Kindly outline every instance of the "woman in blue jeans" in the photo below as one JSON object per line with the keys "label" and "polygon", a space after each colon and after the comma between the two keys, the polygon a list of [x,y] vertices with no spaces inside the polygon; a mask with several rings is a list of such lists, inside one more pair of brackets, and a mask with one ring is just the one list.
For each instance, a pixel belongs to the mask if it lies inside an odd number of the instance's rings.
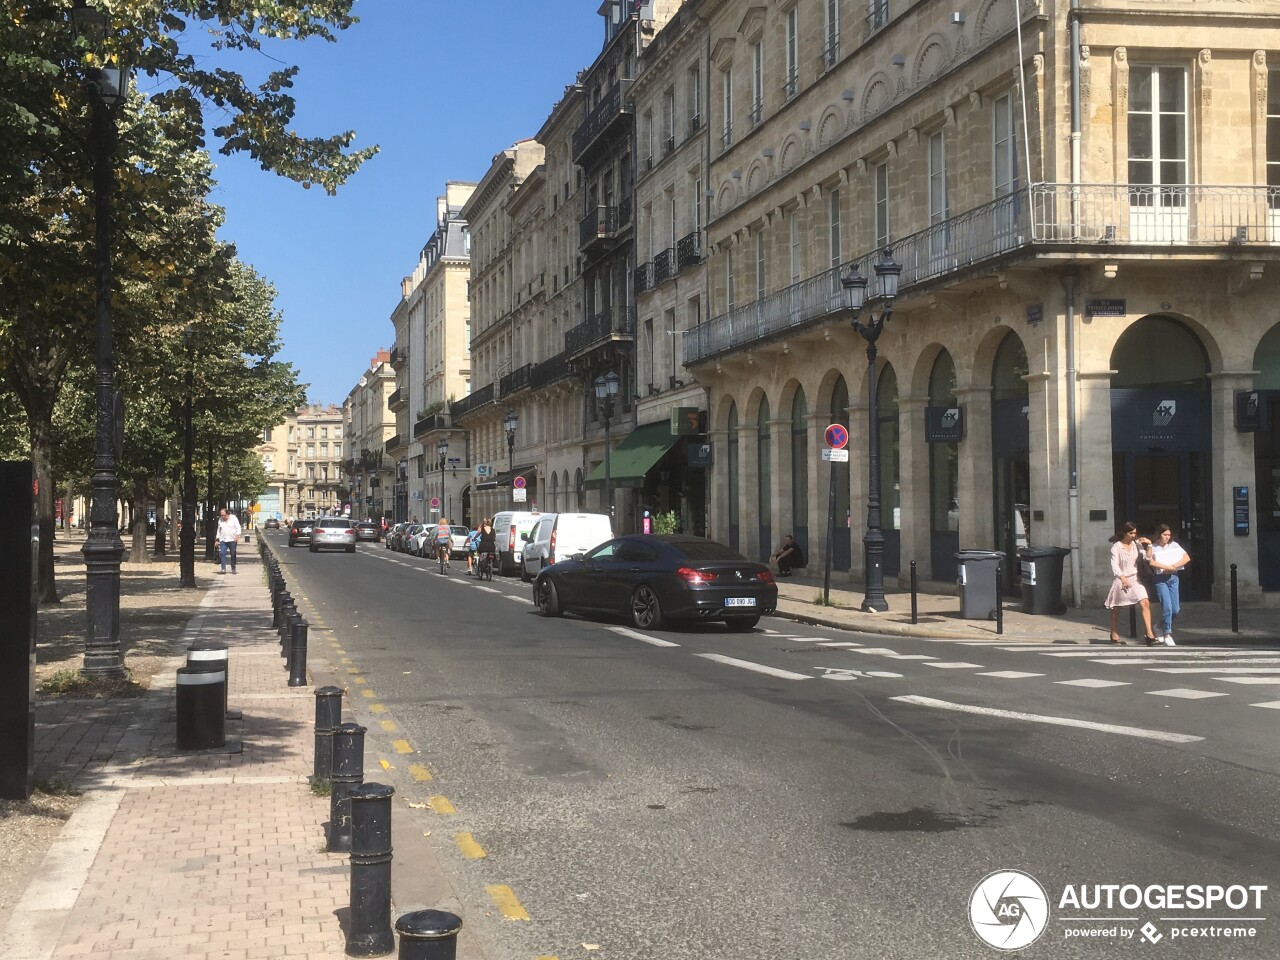
{"label": "woman in blue jeans", "polygon": [[1160,524],[1157,528],[1157,537],[1148,548],[1148,557],[1154,576],[1156,593],[1161,607],[1162,629],[1161,638],[1165,646],[1175,646],[1172,634],[1172,624],[1180,609],[1179,586],[1179,572],[1192,560],[1184,549],[1172,539],[1172,531],[1168,525]]}

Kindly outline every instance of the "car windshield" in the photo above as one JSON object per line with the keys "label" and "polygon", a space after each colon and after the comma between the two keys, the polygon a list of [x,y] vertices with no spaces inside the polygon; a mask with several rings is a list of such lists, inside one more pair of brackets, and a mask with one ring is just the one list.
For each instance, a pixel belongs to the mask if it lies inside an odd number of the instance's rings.
{"label": "car windshield", "polygon": [[349,526],[348,522],[340,518],[329,518],[320,520],[317,525],[323,528],[346,528]]}
{"label": "car windshield", "polygon": [[672,543],[672,547],[681,553],[689,560],[696,563],[727,561],[744,562],[745,558],[725,545],[709,540],[691,540]]}

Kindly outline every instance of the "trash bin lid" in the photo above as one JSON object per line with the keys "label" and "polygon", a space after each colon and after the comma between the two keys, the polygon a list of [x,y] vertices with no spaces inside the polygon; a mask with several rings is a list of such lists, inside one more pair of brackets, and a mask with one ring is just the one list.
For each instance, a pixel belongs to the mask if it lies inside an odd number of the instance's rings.
{"label": "trash bin lid", "polygon": [[1005,555],[1003,551],[996,551],[980,549],[964,549],[955,554],[956,561],[967,561],[980,560],[1003,559]]}
{"label": "trash bin lid", "polygon": [[1026,559],[1033,559],[1051,557],[1064,556],[1070,553],[1069,548],[1051,546],[1053,547],[1027,547],[1019,548],[1018,553],[1018,557]]}

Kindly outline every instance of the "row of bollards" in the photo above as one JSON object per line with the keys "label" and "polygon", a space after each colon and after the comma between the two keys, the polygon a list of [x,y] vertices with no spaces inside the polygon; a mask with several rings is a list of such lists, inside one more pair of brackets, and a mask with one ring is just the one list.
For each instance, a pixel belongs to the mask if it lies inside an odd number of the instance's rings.
{"label": "row of bollards", "polygon": [[[393,855],[391,836],[393,786],[364,782],[364,726],[342,720],[343,690],[333,685],[315,689],[313,784],[329,783],[330,810],[326,846],[328,852],[350,853],[350,911],[347,927],[345,953],[353,957],[378,957],[392,953],[399,937],[399,960],[455,960],[457,940],[463,921],[451,912],[423,909],[399,916],[393,928],[391,921],[391,883]],[[306,686],[307,627],[286,587],[278,559],[272,556],[264,538],[259,537],[259,549],[267,566],[273,613],[272,623],[281,636],[281,655],[286,659],[290,686]]]}

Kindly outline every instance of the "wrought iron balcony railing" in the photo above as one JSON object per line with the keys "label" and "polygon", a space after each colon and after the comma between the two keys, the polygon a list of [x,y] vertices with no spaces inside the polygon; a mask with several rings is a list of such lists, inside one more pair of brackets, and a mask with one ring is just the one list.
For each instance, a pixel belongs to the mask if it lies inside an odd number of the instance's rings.
{"label": "wrought iron balcony railing", "polygon": [[641,293],[651,288],[654,284],[651,277],[652,273],[652,263],[644,263],[637,266],[633,271],[633,287],[636,294]]}
{"label": "wrought iron balcony railing", "polygon": [[387,404],[390,410],[394,412],[407,405],[409,398],[407,392],[402,388],[398,388],[388,396]]}
{"label": "wrought iron balcony railing", "polygon": [[502,377],[499,382],[501,396],[506,397],[518,391],[528,387],[529,375],[533,365],[526,364],[513,370]]}
{"label": "wrought iron balcony railing", "polygon": [[839,38],[838,33],[833,32],[828,38],[821,56],[821,64],[823,71],[829,70],[835,66],[839,61],[840,52],[839,49]]}
{"label": "wrought iron balcony railing", "polygon": [[489,383],[480,389],[457,401],[450,405],[450,416],[455,423],[461,417],[479,407],[494,401],[494,383]]}
{"label": "wrought iron balcony railing", "polygon": [[395,452],[407,446],[402,435],[396,434],[385,442],[385,450],[388,455],[395,455]]}
{"label": "wrought iron balcony railing", "polygon": [[529,375],[529,385],[531,389],[536,390],[573,375],[573,371],[569,366],[567,353],[562,352],[538,364],[534,365]]}
{"label": "wrought iron balcony railing", "polygon": [[653,262],[653,283],[655,287],[674,275],[674,252],[670,247],[655,255]]}
{"label": "wrought iron balcony railing", "polygon": [[613,123],[632,112],[632,105],[624,95],[623,84],[629,84],[630,80],[618,80],[601,99],[599,103],[589,111],[572,136],[572,149],[575,162],[579,161],[601,134],[607,131]]}
{"label": "wrought iron balcony railing", "polygon": [[414,424],[412,434],[415,439],[434,431],[448,429],[450,425],[446,416],[442,414],[437,414],[417,419]]}
{"label": "wrought iron balcony railing", "polygon": [[633,338],[635,333],[635,315],[632,307],[612,307],[604,310],[566,332],[565,337],[565,353],[571,357],[578,355],[604,342],[616,339]]}
{"label": "wrought iron balcony railing", "polygon": [[678,240],[676,251],[676,268],[678,272],[696,264],[701,261],[701,252],[700,245],[701,235],[700,231],[696,231]]}
{"label": "wrought iron balcony railing", "polygon": [[[893,256],[902,266],[900,292],[987,261],[1054,248],[1077,248],[1084,256],[1097,257],[1113,247],[1128,246],[1141,249],[1186,247],[1236,249],[1252,245],[1280,245],[1280,187],[1250,186],[1083,184],[1042,183],[997,199],[892,243]],[[839,278],[848,265],[828,270],[698,325],[684,334],[684,362],[688,364],[765,339],[845,308]],[[880,251],[873,250],[855,260],[863,277],[872,278]]]}
{"label": "wrought iron balcony railing", "polygon": [[749,118],[753,128],[759,126],[763,120],[763,98],[757,98],[751,105],[749,109]]}
{"label": "wrought iron balcony railing", "polygon": [[600,205],[596,207],[580,221],[580,248],[584,249],[598,243],[615,239],[623,229],[631,223],[631,197],[626,197],[615,206]]}

